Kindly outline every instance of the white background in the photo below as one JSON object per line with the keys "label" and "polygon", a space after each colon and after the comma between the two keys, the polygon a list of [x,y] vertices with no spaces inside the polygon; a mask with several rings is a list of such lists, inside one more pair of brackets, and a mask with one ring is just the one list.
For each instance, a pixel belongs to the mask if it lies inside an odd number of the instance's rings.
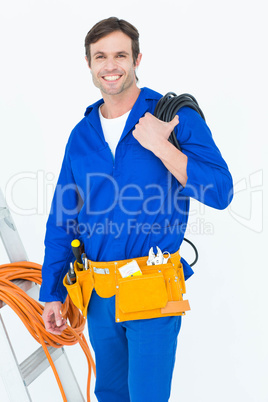
{"label": "white background", "polygon": [[[53,190],[57,179],[67,139],[72,129],[82,117],[86,107],[100,97],[99,91],[92,85],[91,76],[84,60],[84,39],[91,26],[101,19],[113,16],[126,19],[139,29],[141,50],[143,58],[138,71],[139,85],[150,87],[164,94],[169,91],[191,93],[197,98],[216,142],[232,173],[236,191],[232,204],[225,211],[218,211],[193,202],[187,237],[197,245],[200,255],[195,274],[187,283],[187,297],[190,301],[191,311],[184,317],[179,339],[170,402],[221,402],[226,401],[261,402],[268,401],[267,292],[267,213],[265,209],[265,182],[267,178],[267,70],[267,8],[264,1],[231,1],[193,0],[139,1],[129,3],[125,1],[51,0],[11,0],[1,2],[0,17],[1,52],[0,97],[1,129],[0,158],[0,186],[7,196],[10,208],[30,260],[42,264],[43,259],[45,227]],[[52,374],[48,371],[30,389],[34,402],[52,401],[58,402],[62,400]],[[87,368],[83,354],[77,346],[66,349],[85,395]],[[28,334],[23,335],[20,322],[15,317],[12,330],[15,345],[20,359],[33,342]],[[191,249],[184,245],[181,252],[190,262],[193,257]],[[8,262],[3,246],[0,244],[0,263]],[[1,402],[5,402],[5,392],[0,383]],[[39,199],[37,195],[37,177],[39,181]],[[21,347],[21,338],[26,346]]]}

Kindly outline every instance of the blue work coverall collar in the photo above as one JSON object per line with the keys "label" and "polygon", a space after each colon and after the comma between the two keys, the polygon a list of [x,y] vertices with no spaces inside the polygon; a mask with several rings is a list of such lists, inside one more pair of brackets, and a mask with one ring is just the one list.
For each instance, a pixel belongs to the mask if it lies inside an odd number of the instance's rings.
{"label": "blue work coverall collar", "polygon": [[[138,122],[141,117],[149,110],[149,105],[148,100],[157,100],[161,98],[161,95],[153,91],[148,88],[142,88],[138,97],[129,115],[124,129],[119,141],[123,140],[124,137],[130,132],[131,132],[134,127]],[[95,103],[87,108],[85,112],[85,116],[88,122],[98,134],[105,145],[105,140],[100,121],[99,114],[98,110],[100,105],[104,103],[104,99],[100,99]]]}

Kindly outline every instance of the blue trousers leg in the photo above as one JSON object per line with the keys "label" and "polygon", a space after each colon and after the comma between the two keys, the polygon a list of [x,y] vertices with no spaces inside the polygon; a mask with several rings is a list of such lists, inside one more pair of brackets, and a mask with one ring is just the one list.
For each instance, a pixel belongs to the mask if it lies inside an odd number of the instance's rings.
{"label": "blue trousers leg", "polygon": [[128,383],[131,402],[168,402],[170,396],[172,376],[174,367],[177,343],[177,338],[181,325],[181,316],[172,316],[150,319],[133,321],[129,321],[122,323],[126,328],[126,335],[128,340],[129,356],[129,372]]}
{"label": "blue trousers leg", "polygon": [[115,323],[115,298],[100,298],[93,289],[88,310],[88,325],[90,341],[95,353],[96,377],[95,394],[99,402],[130,402],[130,398],[128,388],[128,345],[125,330],[122,326]]}
{"label": "blue trousers leg", "polygon": [[90,341],[95,352],[96,370],[96,381],[95,392],[98,402],[168,402],[171,387],[172,375],[174,367],[177,343],[177,337],[180,330],[181,322],[181,316],[130,321],[115,323],[115,297],[105,299],[100,297],[93,291],[88,310],[88,324]]}

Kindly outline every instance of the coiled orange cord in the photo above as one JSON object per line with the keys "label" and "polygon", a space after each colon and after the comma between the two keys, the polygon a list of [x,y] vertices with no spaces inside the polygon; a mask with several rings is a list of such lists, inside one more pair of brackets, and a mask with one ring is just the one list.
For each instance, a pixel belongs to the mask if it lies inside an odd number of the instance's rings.
{"label": "coiled orange cord", "polygon": [[17,279],[22,279],[31,281],[40,285],[42,281],[41,272],[41,265],[31,262],[24,261],[0,265],[0,299],[12,308],[19,317],[35,340],[41,344],[52,368],[58,384],[64,402],[68,402],[58,374],[53,361],[48,351],[48,345],[56,348],[60,348],[64,345],[73,345],[79,343],[86,356],[88,364],[87,397],[87,401],[90,402],[90,390],[91,368],[96,376],[96,371],[95,364],[88,345],[83,333],[86,321],[82,314],[73,304],[68,295],[62,309],[62,316],[71,324],[59,335],[55,335],[46,331],[42,317],[44,308],[41,304],[30,297],[30,296],[11,281]]}

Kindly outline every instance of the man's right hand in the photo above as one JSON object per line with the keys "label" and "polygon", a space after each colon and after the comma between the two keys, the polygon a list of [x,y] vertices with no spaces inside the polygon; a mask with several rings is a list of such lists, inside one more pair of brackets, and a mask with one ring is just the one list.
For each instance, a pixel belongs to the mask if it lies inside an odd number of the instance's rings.
{"label": "man's right hand", "polygon": [[42,316],[45,326],[46,330],[51,333],[56,335],[60,335],[63,330],[67,328],[66,321],[67,323],[66,319],[63,319],[61,312],[62,303],[59,301],[55,301],[53,302],[46,302]]}

